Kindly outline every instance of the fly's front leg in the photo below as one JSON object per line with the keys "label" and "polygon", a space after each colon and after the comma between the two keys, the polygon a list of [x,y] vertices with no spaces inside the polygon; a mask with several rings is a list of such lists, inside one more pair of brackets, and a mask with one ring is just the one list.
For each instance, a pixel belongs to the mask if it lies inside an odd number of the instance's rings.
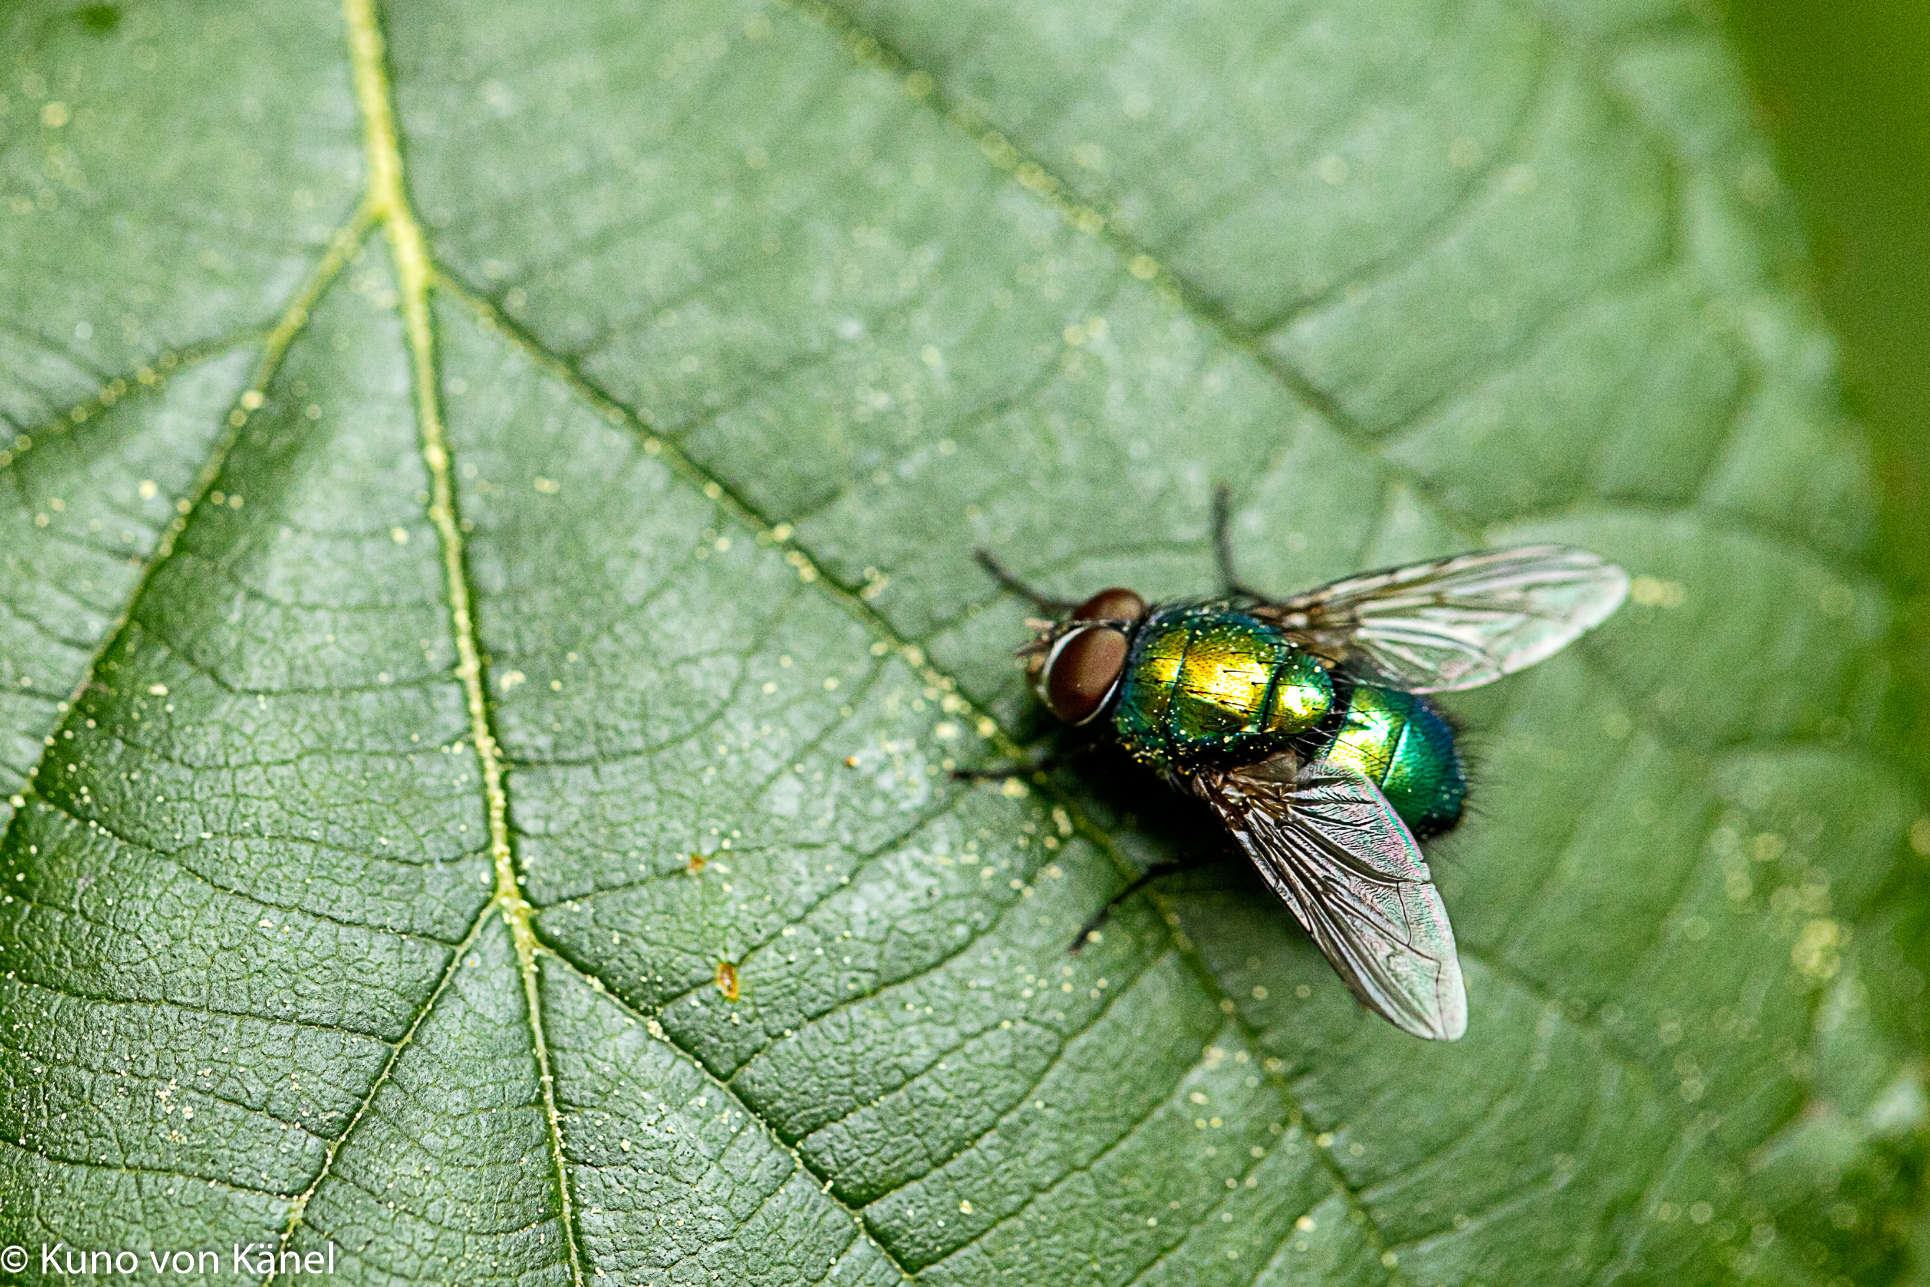
{"label": "fly's front leg", "polygon": [[1043,613],[1053,617],[1065,616],[1078,606],[1076,602],[1054,598],[1035,589],[1004,567],[988,550],[981,548],[974,551],[975,559],[1006,590],[1028,600]]}
{"label": "fly's front leg", "polygon": [[966,782],[993,781],[1029,777],[1049,773],[1091,752],[1095,747],[1095,743],[1086,741],[1053,753],[1033,762],[1008,765],[1001,767],[986,767],[967,769],[954,769],[949,773],[953,780]]}

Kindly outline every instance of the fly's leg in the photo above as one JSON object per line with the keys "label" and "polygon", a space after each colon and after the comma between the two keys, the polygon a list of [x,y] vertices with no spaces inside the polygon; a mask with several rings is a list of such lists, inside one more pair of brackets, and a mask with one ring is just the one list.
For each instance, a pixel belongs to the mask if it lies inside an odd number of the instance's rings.
{"label": "fly's leg", "polygon": [[1092,751],[1097,745],[1091,741],[1084,741],[1029,763],[1023,763],[1003,766],[951,770],[950,776],[954,781],[970,782],[993,781],[1034,776],[1049,773]]}
{"label": "fly's leg", "polygon": [[1235,570],[1230,537],[1231,500],[1228,484],[1220,483],[1214,487],[1212,503],[1212,532],[1215,557],[1224,591],[1228,596],[1261,599],[1266,597],[1241,581]]}
{"label": "fly's leg", "polygon": [[1078,606],[1076,602],[1054,598],[1036,590],[1005,568],[988,550],[981,548],[974,551],[976,560],[1004,589],[1029,601],[1043,613],[1056,617],[1065,615]]}
{"label": "fly's leg", "polygon": [[1094,936],[1119,905],[1156,879],[1180,871],[1204,865],[1200,859],[1181,859],[1156,864],[1143,872],[1112,898],[1080,928],[1068,949],[1070,954],[1077,955],[1087,943],[1097,941]]}
{"label": "fly's leg", "polygon": [[949,775],[952,780],[962,782],[978,782],[1030,777],[1035,774],[1049,773],[1062,761],[1049,757],[1029,764],[1019,764],[997,767],[951,770]]}

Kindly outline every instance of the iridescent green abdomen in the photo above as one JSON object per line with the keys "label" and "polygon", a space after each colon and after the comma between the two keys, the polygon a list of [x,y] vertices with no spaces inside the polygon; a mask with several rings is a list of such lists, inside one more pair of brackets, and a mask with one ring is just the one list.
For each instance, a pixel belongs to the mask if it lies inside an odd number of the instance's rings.
{"label": "iridescent green abdomen", "polygon": [[1423,838],[1451,830],[1461,819],[1467,784],[1451,727],[1423,696],[1359,683],[1343,698],[1346,708],[1339,727],[1319,758],[1355,767],[1374,780],[1416,837]]}
{"label": "iridescent green abdomen", "polygon": [[1293,645],[1279,629],[1236,611],[1209,604],[1181,604],[1155,611],[1136,633],[1113,717],[1116,732],[1127,751],[1143,763],[1171,773],[1205,760],[1256,762],[1289,745],[1294,737],[1318,725],[1329,713],[1334,700],[1332,682],[1316,660]]}

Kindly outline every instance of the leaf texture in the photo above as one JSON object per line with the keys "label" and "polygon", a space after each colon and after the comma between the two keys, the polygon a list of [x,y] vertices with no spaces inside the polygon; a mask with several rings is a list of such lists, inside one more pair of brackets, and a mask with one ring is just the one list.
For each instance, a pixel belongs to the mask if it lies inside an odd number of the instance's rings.
{"label": "leaf texture", "polygon": [[[1891,594],[1859,561],[1873,509],[1863,444],[1841,420],[1828,341],[1791,279],[1797,253],[1728,53],[1684,4],[1409,0],[1380,5],[856,3],[289,4],[229,11],[158,1],[8,10],[0,111],[0,757],[0,1241],[28,1247],[322,1251],[351,1282],[1378,1284],[1886,1281],[1923,1124],[1918,971],[1892,933],[1913,886],[1898,857],[1921,804],[1875,737]],[[1460,941],[1472,1018],[1461,1044],[1427,1049],[1364,1014],[1201,815],[1097,768],[1004,788],[953,782],[947,769],[1011,760],[1034,728],[1009,652],[1024,618],[970,560],[985,544],[1055,592],[1196,593],[1211,582],[1207,495],[1231,479],[1244,576],[1283,593],[1392,561],[1536,540],[1590,548],[1636,574],[1632,605],[1561,657],[1452,703],[1475,755],[1478,815],[1430,857]],[[1142,868],[1173,857],[1213,860],[1129,898],[1079,955],[1071,936]]]}

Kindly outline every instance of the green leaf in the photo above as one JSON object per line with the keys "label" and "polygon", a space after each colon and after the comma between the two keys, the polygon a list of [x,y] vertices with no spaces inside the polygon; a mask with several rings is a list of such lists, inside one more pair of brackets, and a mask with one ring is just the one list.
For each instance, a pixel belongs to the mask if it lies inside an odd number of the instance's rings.
{"label": "green leaf", "polygon": [[[1877,734],[1892,593],[1861,561],[1874,513],[1864,445],[1840,417],[1829,342],[1800,292],[1789,220],[1724,46],[1676,4],[1098,5],[397,5],[214,12],[162,2],[10,8],[0,132],[0,474],[0,710],[7,809],[0,878],[0,1241],[41,1253],[213,1251],[263,1279],[276,1252],[329,1257],[352,1282],[1825,1283],[1892,1276],[1925,1120],[1918,972],[1894,933],[1914,887],[1905,839],[1923,807]],[[1462,944],[1473,1018],[1462,1043],[1423,1045],[1364,1014],[1202,817],[1138,780],[1088,765],[1031,786],[958,784],[948,767],[1007,762],[1040,730],[1009,659],[1025,617],[971,562],[979,544],[1066,594],[1121,580],[1164,596],[1211,587],[1206,497],[1230,479],[1245,576],[1284,590],[1404,557],[1545,537],[1588,545],[1638,574],[1631,606],[1561,658],[1455,703],[1478,773],[1477,815],[1433,859]],[[1174,856],[1210,859],[1127,900],[1078,956],[1073,934],[1141,869]]]}

